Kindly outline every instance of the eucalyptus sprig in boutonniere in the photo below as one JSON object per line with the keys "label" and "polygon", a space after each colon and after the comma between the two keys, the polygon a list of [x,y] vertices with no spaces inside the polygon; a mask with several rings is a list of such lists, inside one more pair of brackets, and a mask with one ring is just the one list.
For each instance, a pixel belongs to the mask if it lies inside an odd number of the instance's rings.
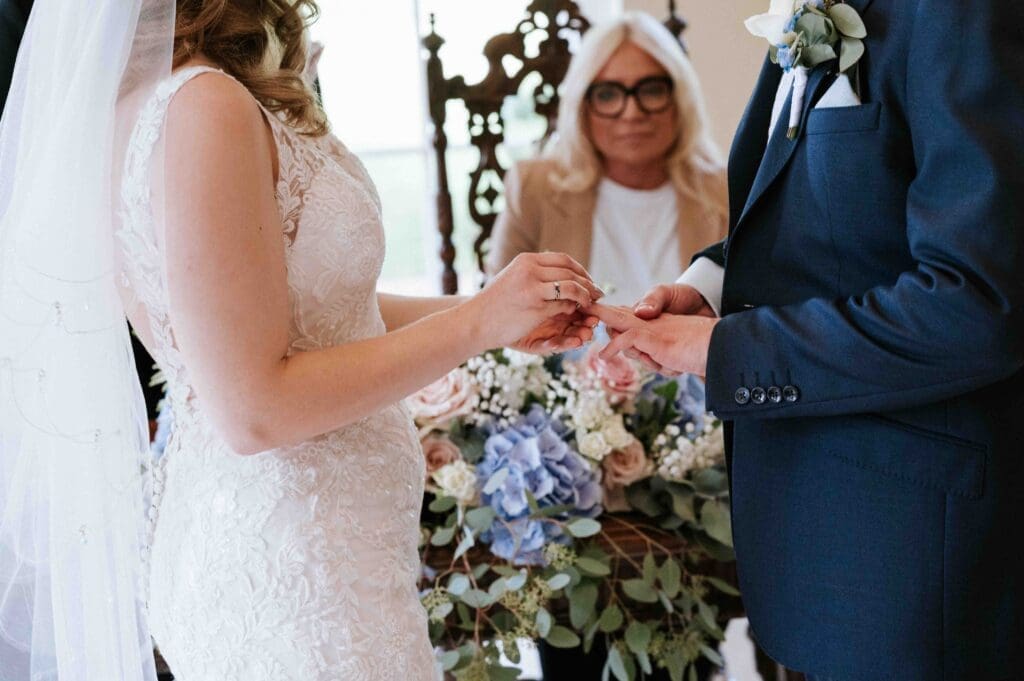
{"label": "eucalyptus sprig in boutonniere", "polygon": [[855,9],[849,5],[835,0],[771,0],[769,12],[749,18],[745,23],[750,33],[769,40],[771,60],[787,72],[795,71],[793,97],[787,136],[792,140],[796,137],[803,107],[808,71],[820,63],[839,58],[839,71],[842,77],[857,64],[864,53],[863,39],[867,36],[865,24]]}

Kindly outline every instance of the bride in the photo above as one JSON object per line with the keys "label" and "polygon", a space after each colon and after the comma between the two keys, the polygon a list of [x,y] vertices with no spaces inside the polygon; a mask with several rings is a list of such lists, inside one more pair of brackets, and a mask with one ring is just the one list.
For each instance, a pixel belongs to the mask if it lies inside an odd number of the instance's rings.
{"label": "bride", "polygon": [[[589,341],[596,320],[579,312],[603,295],[582,267],[562,254],[521,255],[475,297],[404,298],[375,292],[384,251],[380,201],[361,163],[333,136],[306,80],[304,28],[318,10],[313,0],[105,0],[89,3],[36,2],[0,136],[0,417],[0,676],[6,679],[153,679],[147,624],[178,680],[428,680],[437,676],[416,587],[424,459],[402,398],[486,348],[508,345],[532,352],[558,352]],[[148,486],[152,502],[142,529],[133,522],[141,509],[139,407],[124,321],[126,315],[165,374],[177,429]]]}

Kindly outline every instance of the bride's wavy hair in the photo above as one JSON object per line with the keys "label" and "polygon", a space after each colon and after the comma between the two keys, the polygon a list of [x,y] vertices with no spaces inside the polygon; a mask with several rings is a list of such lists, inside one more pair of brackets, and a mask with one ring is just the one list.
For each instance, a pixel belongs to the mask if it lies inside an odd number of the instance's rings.
{"label": "bride's wavy hair", "polygon": [[173,63],[175,68],[196,56],[203,56],[215,62],[238,80],[270,111],[281,113],[292,127],[307,135],[318,136],[328,133],[328,122],[313,90],[303,75],[307,61],[306,27],[318,18],[319,10],[316,0],[177,0]]}

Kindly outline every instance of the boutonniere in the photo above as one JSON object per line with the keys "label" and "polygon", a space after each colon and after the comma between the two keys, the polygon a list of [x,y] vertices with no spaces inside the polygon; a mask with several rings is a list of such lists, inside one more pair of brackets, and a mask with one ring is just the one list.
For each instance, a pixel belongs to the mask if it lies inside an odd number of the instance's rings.
{"label": "boutonniere", "polygon": [[751,17],[744,24],[753,35],[767,39],[770,44],[770,58],[786,72],[795,71],[793,98],[787,137],[795,139],[802,112],[808,71],[820,63],[839,58],[839,74],[845,74],[856,65],[864,53],[863,39],[868,35],[863,20],[852,6],[836,0],[771,0],[769,12]]}

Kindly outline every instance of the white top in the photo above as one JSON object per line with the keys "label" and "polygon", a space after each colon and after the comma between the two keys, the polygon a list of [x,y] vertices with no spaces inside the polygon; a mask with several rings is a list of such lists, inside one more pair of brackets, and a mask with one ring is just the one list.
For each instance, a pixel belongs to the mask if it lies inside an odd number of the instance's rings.
{"label": "white top", "polygon": [[677,193],[669,182],[653,190],[640,190],[628,188],[604,177],[598,186],[594,215],[589,271],[594,281],[608,293],[601,303],[632,306],[651,288],[661,282],[674,280],[681,268],[677,227],[678,213]]}

